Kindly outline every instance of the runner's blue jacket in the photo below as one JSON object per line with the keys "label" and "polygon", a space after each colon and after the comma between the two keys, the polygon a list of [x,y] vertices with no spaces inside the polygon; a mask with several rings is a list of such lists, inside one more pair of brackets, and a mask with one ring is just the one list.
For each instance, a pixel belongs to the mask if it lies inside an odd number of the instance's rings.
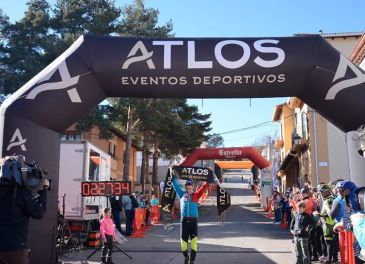
{"label": "runner's blue jacket", "polygon": [[192,217],[197,218],[198,216],[198,202],[200,198],[208,188],[210,183],[206,182],[199,188],[193,193],[189,195],[180,187],[180,183],[176,177],[173,177],[172,182],[174,188],[180,200],[181,216],[181,218],[188,217]]}

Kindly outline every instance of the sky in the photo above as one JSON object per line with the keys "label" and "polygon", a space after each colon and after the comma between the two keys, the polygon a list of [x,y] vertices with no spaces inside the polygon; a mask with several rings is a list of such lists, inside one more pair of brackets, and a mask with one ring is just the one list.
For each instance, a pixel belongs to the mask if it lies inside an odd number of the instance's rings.
{"label": "sky", "polygon": [[[147,7],[157,8],[160,12],[160,24],[172,20],[174,31],[176,37],[242,37],[291,36],[296,33],[317,33],[322,29],[324,33],[345,32],[357,32],[365,30],[365,0],[357,0],[336,1],[330,0],[308,0],[304,1],[282,0],[165,0],[145,0]],[[272,98],[268,99],[190,99],[189,103],[196,104],[202,113],[212,113],[212,133],[220,133],[248,127],[272,120],[272,116],[275,105],[285,102],[287,98]],[[264,135],[270,135],[274,138],[279,136],[278,124],[273,123],[253,129],[248,129],[239,132],[222,134],[226,147],[235,146],[248,146]],[[0,0],[0,7],[14,22],[23,16],[27,0]],[[133,1],[124,1],[116,0],[117,5],[122,6]],[[49,0],[49,3],[54,4],[57,0]]]}

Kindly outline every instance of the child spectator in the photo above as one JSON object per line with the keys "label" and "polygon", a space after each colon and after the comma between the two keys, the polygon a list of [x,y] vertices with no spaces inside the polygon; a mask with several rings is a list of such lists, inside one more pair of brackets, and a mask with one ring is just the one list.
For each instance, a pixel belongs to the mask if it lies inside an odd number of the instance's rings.
{"label": "child spectator", "polygon": [[298,205],[298,211],[295,215],[291,223],[290,228],[291,232],[294,236],[295,249],[296,253],[296,263],[310,264],[310,258],[308,246],[309,242],[309,226],[313,225],[313,221],[312,217],[305,212],[305,203],[301,201]]}
{"label": "child spectator", "polygon": [[105,208],[100,218],[100,234],[102,238],[103,242],[103,247],[101,259],[101,262],[104,263],[113,264],[112,259],[113,241],[117,240],[116,239],[116,236],[113,222],[111,218],[111,212],[110,208]]}

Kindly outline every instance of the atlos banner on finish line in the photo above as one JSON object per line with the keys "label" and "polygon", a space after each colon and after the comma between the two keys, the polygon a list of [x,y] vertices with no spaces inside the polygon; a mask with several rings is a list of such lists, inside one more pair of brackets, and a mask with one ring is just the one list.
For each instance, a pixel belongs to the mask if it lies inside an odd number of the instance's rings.
{"label": "atlos banner on finish line", "polygon": [[223,188],[219,185],[217,187],[217,203],[218,215],[220,215],[223,213],[230,207],[231,203],[231,197],[229,193]]}
{"label": "atlos banner on finish line", "polygon": [[231,197],[229,193],[221,186],[217,178],[214,173],[210,168],[198,167],[174,166],[168,170],[165,181],[164,188],[162,193],[161,204],[161,209],[164,220],[165,228],[168,229],[172,224],[171,215],[173,211],[174,202],[176,197],[176,193],[173,187],[172,182],[173,177],[176,177],[185,180],[189,179],[198,182],[198,181],[211,182],[209,183],[217,182],[217,194],[216,192],[218,215],[219,215],[226,211],[230,207],[231,203]]}
{"label": "atlos banner on finish line", "polygon": [[198,181],[202,181],[212,183],[214,180],[213,176],[213,172],[210,168],[198,167],[178,166],[174,166],[173,169],[174,173],[182,179],[186,180],[190,179],[191,180]]}

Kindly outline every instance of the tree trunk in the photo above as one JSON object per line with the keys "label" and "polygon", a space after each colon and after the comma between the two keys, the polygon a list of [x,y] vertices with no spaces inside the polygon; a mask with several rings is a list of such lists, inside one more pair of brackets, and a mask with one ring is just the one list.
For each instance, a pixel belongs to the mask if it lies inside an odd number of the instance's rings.
{"label": "tree trunk", "polygon": [[147,144],[146,146],[145,161],[146,178],[146,184],[151,184],[149,169],[149,150]]}
{"label": "tree trunk", "polygon": [[126,143],[126,147],[125,149],[123,162],[124,166],[123,171],[123,180],[128,181],[129,179],[130,158],[130,157],[132,141],[132,130],[131,126],[128,126],[127,136]]}
{"label": "tree trunk", "polygon": [[131,155],[132,143],[133,135],[133,131],[134,127],[138,124],[139,120],[139,118],[132,126],[132,111],[130,107],[129,106],[128,113],[127,131],[126,146],[123,159],[124,168],[123,169],[123,180],[128,181],[129,179],[129,172]]}
{"label": "tree trunk", "polygon": [[153,185],[158,184],[158,157],[159,159],[158,144],[156,143],[154,143],[153,162],[153,166],[152,183],[155,184]]}
{"label": "tree trunk", "polygon": [[142,187],[142,193],[144,193],[145,189],[146,171],[146,154],[148,150],[147,151],[147,146],[144,141],[143,144],[142,153],[141,176],[140,178],[140,183]]}

